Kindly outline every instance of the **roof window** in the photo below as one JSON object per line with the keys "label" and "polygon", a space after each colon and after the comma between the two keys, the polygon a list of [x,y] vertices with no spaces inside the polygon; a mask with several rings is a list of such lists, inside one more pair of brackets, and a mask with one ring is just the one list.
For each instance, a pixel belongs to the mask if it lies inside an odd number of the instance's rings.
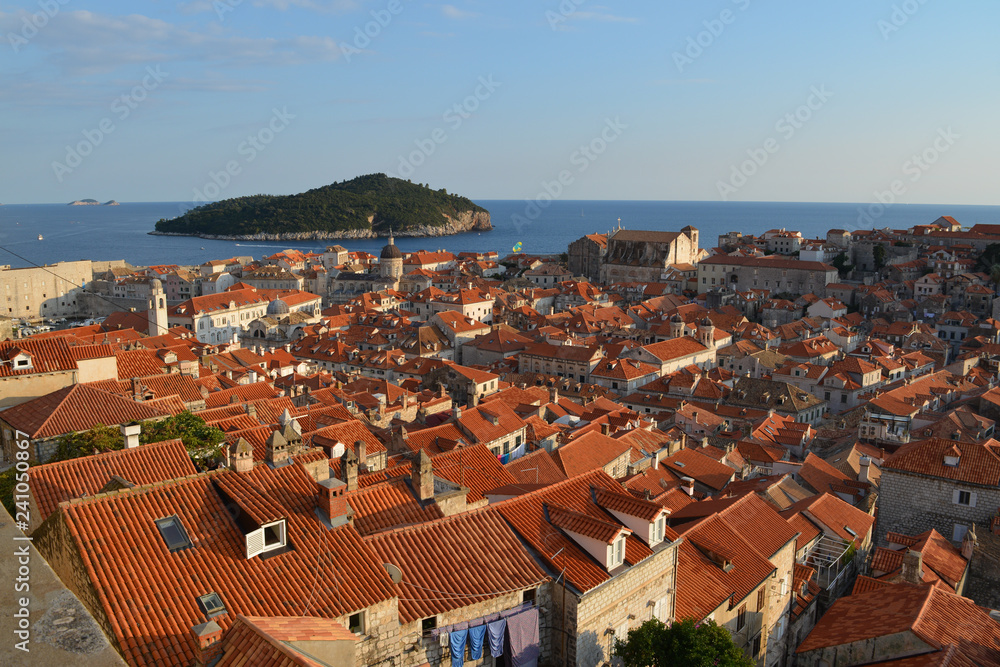
{"label": "roof window", "polygon": [[178,517],[174,516],[157,519],[155,522],[169,550],[173,552],[188,548],[192,546],[192,544]]}
{"label": "roof window", "polygon": [[227,613],[226,608],[219,595],[215,591],[197,598],[199,606],[207,618],[211,618]]}

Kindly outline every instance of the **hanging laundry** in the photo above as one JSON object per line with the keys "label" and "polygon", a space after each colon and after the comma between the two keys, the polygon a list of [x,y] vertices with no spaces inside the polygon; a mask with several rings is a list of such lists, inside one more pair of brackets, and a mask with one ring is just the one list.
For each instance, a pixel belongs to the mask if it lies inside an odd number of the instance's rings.
{"label": "hanging laundry", "polygon": [[475,660],[480,660],[483,656],[483,651],[487,629],[487,625],[481,625],[469,628],[469,640],[470,659]]}
{"label": "hanging laundry", "polygon": [[466,641],[469,633],[466,628],[461,630],[453,630],[450,634],[449,639],[451,655],[451,661],[452,667],[463,667],[464,663]]}
{"label": "hanging laundry", "polygon": [[523,612],[507,618],[507,624],[508,650],[511,657],[512,667],[536,667],[540,654],[539,627],[539,613],[537,608],[531,608]]}
{"label": "hanging laundry", "polygon": [[492,657],[497,658],[501,656],[504,652],[507,621],[505,618],[501,619],[488,624],[488,629],[490,649]]}

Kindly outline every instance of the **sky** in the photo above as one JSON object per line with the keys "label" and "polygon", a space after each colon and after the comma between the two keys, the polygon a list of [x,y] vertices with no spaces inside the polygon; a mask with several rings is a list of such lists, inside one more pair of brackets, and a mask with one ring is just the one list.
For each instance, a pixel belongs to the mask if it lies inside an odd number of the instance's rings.
{"label": "sky", "polygon": [[451,4],[410,0],[0,0],[0,203],[62,203],[83,198],[126,201],[203,201],[261,193],[288,194],[379,171],[477,199],[563,199],[867,202],[1000,205],[997,183],[1000,135],[995,126],[1000,99],[1000,4],[993,0],[841,0],[837,2],[512,0],[452,0]]}

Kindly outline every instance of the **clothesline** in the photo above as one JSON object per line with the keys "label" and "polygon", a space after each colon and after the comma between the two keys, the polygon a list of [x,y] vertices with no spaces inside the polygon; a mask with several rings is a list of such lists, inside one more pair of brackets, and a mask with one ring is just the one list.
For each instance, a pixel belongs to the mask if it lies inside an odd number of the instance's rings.
{"label": "clothesline", "polygon": [[437,628],[430,631],[433,638],[438,638],[443,631],[449,633],[455,631],[465,630],[471,627],[485,624],[520,613],[534,607],[534,603],[530,602],[523,602],[518,606],[475,619]]}

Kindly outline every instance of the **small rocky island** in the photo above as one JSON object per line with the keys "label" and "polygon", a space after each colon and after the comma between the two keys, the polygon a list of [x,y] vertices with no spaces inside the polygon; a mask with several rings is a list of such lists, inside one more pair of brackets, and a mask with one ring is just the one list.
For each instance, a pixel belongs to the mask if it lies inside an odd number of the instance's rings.
{"label": "small rocky island", "polygon": [[81,199],[69,203],[68,205],[73,206],[95,205],[114,206],[120,205],[118,201],[112,200],[102,203],[94,199]]}
{"label": "small rocky island", "polygon": [[150,234],[196,236],[203,238],[237,240],[291,240],[371,238],[393,234],[398,237],[444,236],[471,231],[487,231],[492,229],[489,212],[466,198],[379,173],[363,176],[296,194],[279,196],[259,195],[229,199],[199,206],[176,218],[159,220]]}

